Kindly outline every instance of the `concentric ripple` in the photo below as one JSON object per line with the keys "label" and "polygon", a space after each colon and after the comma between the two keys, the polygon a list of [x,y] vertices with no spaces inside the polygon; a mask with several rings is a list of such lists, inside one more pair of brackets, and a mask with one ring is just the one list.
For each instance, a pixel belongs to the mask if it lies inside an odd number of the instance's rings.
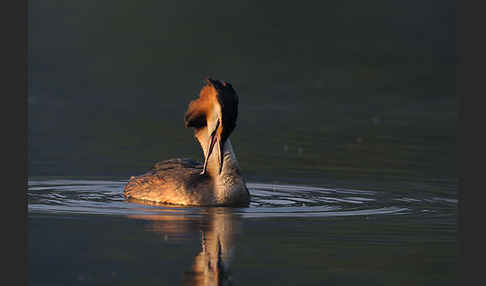
{"label": "concentric ripple", "polygon": [[[445,209],[456,208],[457,200],[437,197],[423,198],[415,198],[403,196],[392,192],[381,192],[365,190],[340,189],[295,185],[247,183],[251,194],[251,202],[249,207],[232,209],[244,217],[292,217],[382,215],[402,215],[414,213],[439,213]],[[199,216],[206,212],[205,208],[193,207],[179,207],[133,203],[126,201],[122,193],[126,181],[82,180],[29,180],[28,185],[28,210],[32,213],[54,213],[132,215],[142,215]]]}

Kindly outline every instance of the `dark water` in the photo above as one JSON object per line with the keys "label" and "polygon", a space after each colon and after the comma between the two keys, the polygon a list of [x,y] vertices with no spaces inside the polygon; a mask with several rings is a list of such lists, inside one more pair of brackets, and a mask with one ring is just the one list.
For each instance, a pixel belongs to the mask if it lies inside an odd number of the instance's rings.
{"label": "dark water", "polygon": [[218,255],[217,242],[221,246],[226,280],[238,285],[269,285],[310,285],[360,283],[375,285],[404,284],[409,285],[434,284],[454,284],[456,263],[455,238],[456,230],[455,217],[457,200],[438,196],[405,194],[391,190],[386,192],[380,191],[252,183],[248,184],[252,198],[249,208],[193,208],[146,205],[125,201],[122,192],[125,181],[89,180],[30,180],[29,185],[29,280],[32,285],[93,284],[113,284],[132,285],[136,283],[166,285],[197,282],[194,285],[214,285],[217,270],[193,267],[200,255],[214,264]]}
{"label": "dark water", "polygon": [[[200,285],[218,278],[236,285],[451,285],[456,284],[456,223],[457,203],[455,61],[455,1],[341,1],[333,3],[313,1],[286,2],[254,1],[201,3],[194,1],[46,1],[29,1],[28,170],[28,285]],[[129,177],[143,173],[156,161],[179,157],[201,158],[201,151],[189,130],[184,128],[183,117],[188,102],[196,96],[206,75],[232,82],[240,98],[238,121],[231,140],[253,199],[249,208],[190,208],[144,205],[123,200],[122,188]]]}

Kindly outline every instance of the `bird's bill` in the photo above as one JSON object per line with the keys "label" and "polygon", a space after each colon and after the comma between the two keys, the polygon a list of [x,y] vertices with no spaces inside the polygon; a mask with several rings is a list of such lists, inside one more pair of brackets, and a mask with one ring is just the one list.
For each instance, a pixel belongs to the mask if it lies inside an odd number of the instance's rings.
{"label": "bird's bill", "polygon": [[217,156],[218,168],[218,174],[221,173],[223,162],[222,150],[221,137],[218,133],[217,131],[219,124],[219,120],[216,124],[216,126],[212,132],[208,130],[210,134],[208,141],[207,148],[208,148],[206,153],[205,160],[202,172],[199,174],[203,175],[206,174],[207,170],[207,166],[210,159],[210,157],[213,153],[213,149],[216,154],[212,156]]}

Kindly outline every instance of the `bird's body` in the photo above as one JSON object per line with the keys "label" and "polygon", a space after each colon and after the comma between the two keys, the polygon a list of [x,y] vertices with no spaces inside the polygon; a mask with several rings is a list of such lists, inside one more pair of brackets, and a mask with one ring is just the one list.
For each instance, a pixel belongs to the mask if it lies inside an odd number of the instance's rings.
{"label": "bird's body", "polygon": [[125,196],[132,199],[149,201],[159,203],[185,205],[216,206],[231,205],[243,205],[248,203],[249,195],[243,177],[241,177],[236,161],[233,161],[234,155],[232,152],[231,143],[227,140],[224,156],[225,165],[219,176],[213,176],[210,173],[201,175],[203,164],[187,158],[162,161],[155,164],[152,169],[140,176],[132,177],[125,188]]}
{"label": "bird's body", "polygon": [[125,187],[124,194],[126,198],[168,204],[208,206],[221,206],[228,205],[232,206],[248,204],[250,196],[238,165],[229,137],[235,126],[236,120],[238,99],[232,87],[227,83],[208,79],[208,84],[201,90],[200,97],[189,105],[185,120],[186,126],[194,128],[195,136],[201,145],[205,158],[204,165],[190,159],[174,159],[158,162],[145,174],[131,178]]}

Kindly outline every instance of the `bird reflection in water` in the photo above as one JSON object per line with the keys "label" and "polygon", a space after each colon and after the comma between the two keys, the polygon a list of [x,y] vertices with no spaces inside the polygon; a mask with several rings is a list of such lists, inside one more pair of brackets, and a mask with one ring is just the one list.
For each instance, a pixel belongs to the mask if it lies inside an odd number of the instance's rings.
{"label": "bird reflection in water", "polygon": [[[157,215],[130,216],[133,218],[139,218],[151,220],[152,222],[147,230],[159,233],[163,238],[187,236],[188,232],[195,231],[192,226],[196,225],[200,229],[201,235],[201,250],[194,258],[192,268],[184,273],[182,285],[195,285],[199,286],[220,285],[233,285],[230,274],[230,264],[235,245],[237,235],[241,230],[241,223],[239,215],[234,213],[231,208],[219,207],[215,208],[208,208],[206,214],[201,217],[190,217],[182,215],[169,216]],[[181,223],[181,220],[188,221],[192,221],[189,223]]]}

